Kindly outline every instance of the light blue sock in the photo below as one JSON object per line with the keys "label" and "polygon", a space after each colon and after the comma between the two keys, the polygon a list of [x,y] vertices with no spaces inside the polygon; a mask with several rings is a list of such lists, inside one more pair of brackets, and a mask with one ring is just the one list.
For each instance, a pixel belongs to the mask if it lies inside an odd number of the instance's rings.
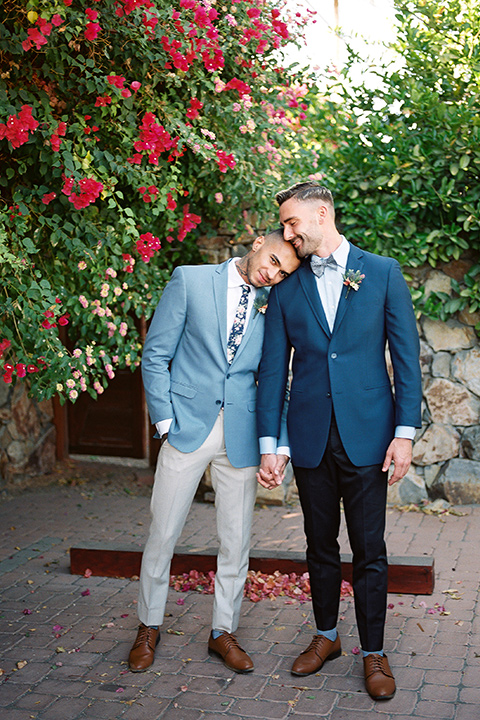
{"label": "light blue sock", "polygon": [[336,627],[331,630],[323,631],[325,630],[318,630],[317,628],[317,634],[325,636],[327,639],[333,642],[336,640],[338,634],[337,631]]}
{"label": "light blue sock", "polygon": [[215,629],[212,629],[212,635],[213,639],[217,639],[224,631]]}
{"label": "light blue sock", "polygon": [[384,651],[383,650],[377,651],[366,651],[362,650],[362,656],[365,657],[372,654],[377,654],[382,656],[384,655]]}

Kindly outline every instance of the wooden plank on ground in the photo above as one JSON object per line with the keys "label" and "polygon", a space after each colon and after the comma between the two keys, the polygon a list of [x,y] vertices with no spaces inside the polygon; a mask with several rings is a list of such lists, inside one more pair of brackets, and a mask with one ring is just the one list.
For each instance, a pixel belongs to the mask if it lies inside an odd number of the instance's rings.
{"label": "wooden plank on ground", "polygon": [[[70,548],[71,574],[84,575],[87,568],[93,576],[113,577],[139,577],[142,553],[136,546],[123,547],[105,544],[101,549],[90,544]],[[392,593],[430,595],[434,592],[434,559],[430,557],[389,556],[388,592]],[[279,556],[277,551],[259,551],[251,550],[249,569],[269,574],[274,572],[303,574],[308,571],[304,553],[284,552]],[[216,569],[216,549],[206,548],[195,550],[178,547],[172,560],[171,574],[188,573],[192,569],[205,573]],[[352,583],[352,558],[350,554],[342,554],[342,578]]]}

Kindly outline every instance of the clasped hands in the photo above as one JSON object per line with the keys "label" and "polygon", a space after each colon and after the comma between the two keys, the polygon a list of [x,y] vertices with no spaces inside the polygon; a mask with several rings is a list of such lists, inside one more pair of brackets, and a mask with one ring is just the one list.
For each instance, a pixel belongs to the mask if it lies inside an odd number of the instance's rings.
{"label": "clasped hands", "polygon": [[278,455],[271,453],[262,455],[259,469],[256,475],[258,481],[260,485],[267,489],[273,489],[281,484],[284,478],[286,466],[289,460],[288,456],[281,454]]}

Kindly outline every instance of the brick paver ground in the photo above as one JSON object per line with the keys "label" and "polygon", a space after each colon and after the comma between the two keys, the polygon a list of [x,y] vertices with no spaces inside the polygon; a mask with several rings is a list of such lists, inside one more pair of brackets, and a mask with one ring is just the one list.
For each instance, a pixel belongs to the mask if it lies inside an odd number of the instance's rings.
{"label": "brick paver ground", "polygon": [[[433,596],[390,595],[386,632],[386,649],[397,680],[397,693],[391,701],[374,703],[364,690],[361,657],[352,652],[359,644],[352,601],[342,600],[339,627],[344,653],[319,673],[303,679],[290,675],[291,660],[309,643],[312,632],[311,606],[283,598],[253,603],[245,599],[238,637],[255,661],[255,673],[243,676],[228,671],[218,659],[209,657],[206,650],[213,597],[194,592],[170,594],[167,617],[153,667],[143,675],[128,672],[126,658],[137,629],[136,604],[138,582],[126,579],[72,576],[69,571],[69,548],[85,541],[143,545],[148,527],[148,490],[128,478],[110,486],[76,477],[75,483],[55,484],[5,498],[0,505],[0,586],[2,602],[0,616],[0,720],[190,720],[327,718],[331,720],[352,720],[424,718],[443,720],[480,720],[480,620],[479,615],[480,505],[455,508],[465,514],[432,515],[388,509],[388,553],[435,556],[436,586]],[[287,507],[257,507],[255,514],[252,544],[256,549],[303,550],[302,513],[297,504]],[[192,508],[180,545],[198,550],[216,545],[213,505],[196,502]],[[344,528],[341,537],[342,552],[350,551]]]}

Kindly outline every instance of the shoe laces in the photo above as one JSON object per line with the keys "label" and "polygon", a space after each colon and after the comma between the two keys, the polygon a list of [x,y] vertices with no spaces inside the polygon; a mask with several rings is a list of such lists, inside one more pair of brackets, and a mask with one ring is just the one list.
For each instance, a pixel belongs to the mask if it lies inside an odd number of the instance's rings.
{"label": "shoe laces", "polygon": [[321,649],[322,645],[323,645],[324,641],[328,640],[324,635],[316,634],[313,638],[310,644],[301,654],[304,654],[313,651],[317,654],[317,650]]}
{"label": "shoe laces", "polygon": [[230,633],[225,632],[219,637],[224,640],[226,648],[228,651],[234,648],[238,649],[244,652],[239,644],[237,639]]}
{"label": "shoe laces", "polygon": [[370,667],[370,672],[368,676],[369,677],[375,673],[380,672],[385,675],[391,677],[391,676],[386,670],[384,665],[384,661],[385,657],[378,654],[368,655]]}
{"label": "shoe laces", "polygon": [[153,650],[155,646],[155,634],[157,631],[156,629],[143,625],[140,625],[134,647],[138,647],[139,645],[146,644]]}

